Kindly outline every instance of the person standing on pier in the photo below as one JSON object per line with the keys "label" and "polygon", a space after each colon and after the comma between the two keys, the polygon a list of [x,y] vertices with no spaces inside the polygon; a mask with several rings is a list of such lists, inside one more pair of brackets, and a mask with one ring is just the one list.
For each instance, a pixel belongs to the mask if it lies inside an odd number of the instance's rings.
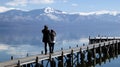
{"label": "person standing on pier", "polygon": [[45,54],[47,54],[47,44],[51,45],[50,44],[51,40],[50,33],[50,31],[49,31],[47,26],[45,24],[43,31],[42,29],[43,37],[42,42],[44,42],[44,44]]}
{"label": "person standing on pier", "polygon": [[50,50],[50,53],[53,53],[54,49],[55,40],[56,32],[55,31],[51,29],[50,36],[51,38],[51,42],[49,46]]}

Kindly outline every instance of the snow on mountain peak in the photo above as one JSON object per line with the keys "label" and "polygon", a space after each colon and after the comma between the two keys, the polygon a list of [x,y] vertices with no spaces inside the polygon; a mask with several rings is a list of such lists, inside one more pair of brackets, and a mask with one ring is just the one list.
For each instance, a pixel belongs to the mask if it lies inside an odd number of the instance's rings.
{"label": "snow on mountain peak", "polygon": [[120,13],[120,12],[116,11],[111,11],[104,10],[100,11],[90,12],[81,12],[78,14],[83,15],[96,15],[109,14],[115,16]]}
{"label": "snow on mountain peak", "polygon": [[51,13],[56,11],[52,8],[48,7],[46,8],[44,8],[44,12],[47,13]]}
{"label": "snow on mountain peak", "polygon": [[44,8],[44,12],[47,13],[58,13],[56,14],[66,13],[59,10],[53,9],[55,8],[48,7],[46,8]]}

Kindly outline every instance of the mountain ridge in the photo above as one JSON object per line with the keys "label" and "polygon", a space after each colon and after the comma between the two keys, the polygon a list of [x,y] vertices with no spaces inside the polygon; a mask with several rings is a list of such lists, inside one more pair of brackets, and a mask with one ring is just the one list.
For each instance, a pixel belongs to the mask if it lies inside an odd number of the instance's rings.
{"label": "mountain ridge", "polygon": [[1,12],[0,14],[8,13],[12,12],[17,13],[15,12],[19,13],[17,12],[29,13],[33,13],[31,12],[36,13],[41,13],[39,14],[46,13],[55,13],[62,14],[60,13],[67,14],[73,14],[86,15],[84,16],[91,15],[98,15],[107,14],[114,15],[114,16],[118,14],[120,14],[120,12],[119,11],[115,11],[103,10],[90,12],[66,12],[59,10],[49,7],[44,8],[40,9],[28,10],[26,11],[18,9],[13,9],[5,12]]}
{"label": "mountain ridge", "polygon": [[[18,20],[19,23],[19,20],[24,21],[30,21],[34,22],[34,21],[38,22],[41,21],[52,20],[56,22],[61,22],[59,21],[64,22],[72,22],[73,20],[77,21],[76,20],[80,21],[78,20],[83,20],[88,19],[88,20],[92,18],[93,19],[104,20],[102,19],[104,18],[108,18],[107,19],[108,20],[112,20],[112,18],[114,18],[113,20],[118,20],[120,16],[119,12],[115,11],[111,12],[112,11],[107,11],[103,10],[105,11],[100,11],[85,13],[69,13],[54,9],[55,8],[46,7],[48,8],[39,9],[28,11],[15,10],[11,10],[3,13],[0,13],[0,19],[1,21],[10,22],[9,20],[11,20],[13,22]],[[105,19],[104,19],[105,20],[107,20]]]}

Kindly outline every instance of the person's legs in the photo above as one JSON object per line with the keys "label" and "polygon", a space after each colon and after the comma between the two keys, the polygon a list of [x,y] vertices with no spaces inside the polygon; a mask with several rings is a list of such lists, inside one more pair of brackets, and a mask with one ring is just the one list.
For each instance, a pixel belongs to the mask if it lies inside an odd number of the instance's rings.
{"label": "person's legs", "polygon": [[47,54],[47,42],[44,42],[44,44],[45,54]]}
{"label": "person's legs", "polygon": [[52,43],[49,43],[49,52],[52,53]]}
{"label": "person's legs", "polygon": [[54,48],[54,44],[56,43],[52,43],[52,50],[51,48],[52,52],[53,54]]}

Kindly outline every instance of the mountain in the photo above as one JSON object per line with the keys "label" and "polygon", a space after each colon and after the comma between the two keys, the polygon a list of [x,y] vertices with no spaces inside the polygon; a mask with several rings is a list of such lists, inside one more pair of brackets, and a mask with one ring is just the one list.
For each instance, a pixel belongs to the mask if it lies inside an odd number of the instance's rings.
{"label": "mountain", "polygon": [[120,14],[116,12],[104,11],[99,12],[83,13],[69,13],[58,10],[48,7],[49,8],[38,9],[29,11],[13,10],[8,11],[3,13],[0,13],[0,43],[15,44],[22,43],[37,44],[41,43],[42,35],[41,30],[42,30],[44,25],[48,25],[49,28],[52,29],[56,30],[57,34],[57,40],[59,41],[75,39],[79,39],[82,37],[88,37],[89,35],[93,36],[98,35],[109,35],[118,36],[120,33],[119,31],[120,27]]}

